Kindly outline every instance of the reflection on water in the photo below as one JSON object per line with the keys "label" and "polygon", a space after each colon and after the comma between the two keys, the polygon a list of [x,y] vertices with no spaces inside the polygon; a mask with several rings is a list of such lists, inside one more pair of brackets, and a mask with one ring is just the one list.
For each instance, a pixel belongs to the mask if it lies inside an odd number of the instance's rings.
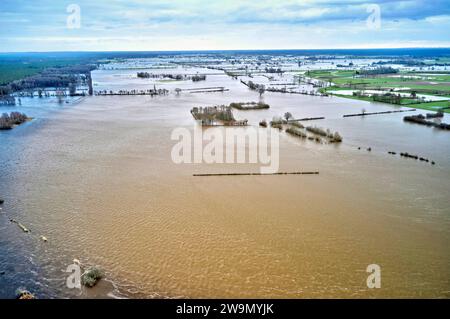
{"label": "reflection on water", "polygon": [[[296,117],[326,116],[326,120],[313,123],[340,132],[344,139],[342,145],[319,145],[282,134],[280,144],[280,171],[319,170],[319,176],[254,176],[195,178],[192,173],[257,171],[259,165],[173,164],[170,158],[172,129],[181,126],[192,128],[193,122],[189,112],[192,107],[257,100],[258,96],[237,81],[222,75],[210,75],[205,83],[160,84],[164,87],[226,86],[230,91],[222,93],[169,95],[162,97],[137,96],[89,97],[75,105],[59,107],[48,101],[23,99],[20,110],[38,118],[12,131],[0,133],[0,194],[6,201],[0,214],[0,272],[0,296],[11,297],[17,287],[26,287],[45,297],[79,296],[65,287],[65,270],[75,257],[88,265],[100,265],[114,285],[107,283],[84,296],[101,296],[114,290],[114,294],[135,297],[410,297],[449,297],[450,202],[449,197],[450,150],[448,133],[402,122],[402,114],[342,119],[344,113],[393,109],[389,106],[344,99],[266,93],[264,99],[272,108],[260,111],[234,111],[237,119],[247,118],[252,125],[288,111]],[[134,71],[94,71],[94,80],[99,90],[114,73],[122,88],[133,87],[124,74]],[[380,264],[382,272],[382,289],[371,290],[366,287],[366,266],[373,263]],[[387,151],[405,151],[436,160],[436,166],[388,155]],[[8,218],[15,218],[31,229],[31,234],[23,234]],[[40,235],[46,235],[48,243],[37,240]],[[372,152],[364,151],[370,145]]]}

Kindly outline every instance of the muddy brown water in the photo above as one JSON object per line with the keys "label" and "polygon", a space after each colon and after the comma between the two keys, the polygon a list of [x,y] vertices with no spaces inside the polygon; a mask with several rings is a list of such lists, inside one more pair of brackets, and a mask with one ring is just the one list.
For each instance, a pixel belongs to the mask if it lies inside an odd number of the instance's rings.
{"label": "muddy brown water", "polygon": [[[36,120],[9,132],[0,132],[0,195],[6,200],[0,215],[0,269],[6,272],[0,276],[0,296],[11,297],[17,287],[28,287],[42,297],[222,297],[226,298],[263,297],[290,298],[319,297],[449,297],[450,241],[450,133],[402,122],[403,113],[359,118],[342,118],[342,114],[390,110],[390,106],[338,98],[327,98],[270,93],[264,94],[264,101],[272,106],[269,110],[233,112],[238,119],[247,118],[251,125],[289,111],[297,118],[323,116],[327,119],[310,123],[339,131],[345,140],[341,145],[322,145],[281,134],[280,145],[280,171],[320,171],[319,175],[193,177],[193,173],[217,173],[259,171],[256,164],[173,164],[170,155],[174,142],[169,137],[175,127],[193,128],[194,123],[189,111],[193,106],[209,106],[239,101],[258,101],[258,95],[224,75],[210,75],[205,83],[164,83],[165,88],[185,87],[224,86],[231,90],[223,93],[184,93],[158,97],[138,96],[86,97],[83,101],[47,112],[50,101],[23,100],[23,108],[29,107],[37,116]],[[75,257],[87,265],[97,265],[105,270],[107,280],[95,290],[79,292],[66,288],[64,271]],[[136,87],[135,80],[127,76],[131,71],[94,71],[97,87]],[[368,289],[366,267],[373,263],[381,265],[382,289]],[[388,151],[407,152],[433,159],[436,165],[390,155]],[[15,218],[31,230],[31,234],[23,234],[8,218]],[[49,238],[47,243],[37,240],[41,234]]]}

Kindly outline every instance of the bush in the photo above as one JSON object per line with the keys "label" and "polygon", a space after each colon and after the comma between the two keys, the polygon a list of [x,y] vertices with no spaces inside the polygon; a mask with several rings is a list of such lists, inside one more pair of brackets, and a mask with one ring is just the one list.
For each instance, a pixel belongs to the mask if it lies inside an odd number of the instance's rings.
{"label": "bush", "polygon": [[342,138],[338,132],[335,132],[331,140],[329,141],[333,143],[338,143],[342,142],[343,139]]}
{"label": "bush", "polygon": [[282,124],[278,123],[271,122],[271,126],[274,128],[278,128],[276,129],[282,130]]}
{"label": "bush", "polygon": [[284,123],[282,118],[280,117],[273,117],[272,122],[271,120],[271,124],[272,126],[276,124],[280,124],[280,125]]}
{"label": "bush", "polygon": [[306,130],[317,135],[323,136],[326,137],[328,135],[327,132],[322,129],[318,127],[312,127],[310,126],[306,128]]}
{"label": "bush", "polygon": [[306,128],[306,130],[316,135],[323,137],[328,138],[330,143],[338,143],[342,142],[343,139],[338,132],[332,133],[329,129],[325,130],[321,128],[317,127],[313,127],[310,126]]}
{"label": "bush", "polygon": [[150,74],[147,72],[138,72],[137,75],[138,78],[150,78]]}
{"label": "bush", "polygon": [[16,299],[25,300],[32,299],[36,299],[36,298],[33,294],[28,291],[24,289],[18,289],[16,292]]}
{"label": "bush", "polygon": [[298,136],[298,137],[302,138],[306,138],[308,136],[303,132],[294,127],[291,127],[287,129],[286,132],[292,135]]}
{"label": "bush", "polygon": [[195,82],[202,81],[206,80],[206,75],[195,75],[193,76],[192,77],[192,81]]}
{"label": "bush", "polygon": [[103,278],[103,276],[102,271],[95,267],[91,267],[93,268],[89,268],[82,276],[81,281],[84,286],[90,287],[94,287],[97,283],[99,280]]}
{"label": "bush", "polygon": [[19,125],[23,123],[28,120],[28,118],[25,114],[18,112],[12,112],[8,115],[7,113],[3,113],[1,117],[0,118],[0,130],[7,130],[12,129],[15,125]]}
{"label": "bush", "polygon": [[291,121],[289,124],[297,128],[301,128],[300,129],[304,128],[304,127],[300,122],[296,121]]}

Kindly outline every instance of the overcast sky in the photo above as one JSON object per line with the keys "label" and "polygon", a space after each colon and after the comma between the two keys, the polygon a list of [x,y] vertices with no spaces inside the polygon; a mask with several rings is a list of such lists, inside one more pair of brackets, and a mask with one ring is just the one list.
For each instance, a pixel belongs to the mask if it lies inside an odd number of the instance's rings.
{"label": "overcast sky", "polygon": [[[258,0],[171,0],[165,1],[155,0],[75,0],[71,1],[39,0],[0,0],[0,51],[89,51],[124,50],[129,51],[180,50],[276,49],[349,48],[430,47],[450,47],[450,0],[413,0],[401,1],[381,0],[368,2],[360,0]],[[72,3],[75,9],[80,8],[80,21],[77,20],[77,12],[67,10]],[[381,19],[378,25],[376,8],[380,9]]]}

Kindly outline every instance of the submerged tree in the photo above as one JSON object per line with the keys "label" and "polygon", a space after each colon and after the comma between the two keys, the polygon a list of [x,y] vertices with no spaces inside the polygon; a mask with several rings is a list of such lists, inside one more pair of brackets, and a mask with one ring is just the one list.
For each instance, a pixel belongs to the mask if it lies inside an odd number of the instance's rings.
{"label": "submerged tree", "polygon": [[262,96],[265,92],[265,86],[263,85],[259,85],[258,88],[258,90],[260,102],[262,101]]}
{"label": "submerged tree", "polygon": [[74,83],[70,83],[69,86],[69,95],[71,96],[75,96],[76,94],[76,84]]}
{"label": "submerged tree", "polygon": [[284,115],[284,119],[285,118],[288,123],[290,118],[291,119],[293,117],[291,113],[290,112],[286,112]]}

